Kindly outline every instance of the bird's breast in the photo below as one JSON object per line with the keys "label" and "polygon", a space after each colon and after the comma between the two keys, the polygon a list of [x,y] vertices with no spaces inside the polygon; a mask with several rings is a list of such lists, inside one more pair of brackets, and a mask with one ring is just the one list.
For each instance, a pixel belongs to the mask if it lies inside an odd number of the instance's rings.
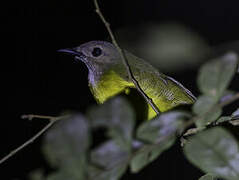
{"label": "bird's breast", "polygon": [[91,88],[92,93],[97,101],[97,102],[102,103],[103,103],[108,99],[120,93],[129,87],[133,87],[135,85],[131,82],[129,82],[124,79],[118,74],[115,71],[111,70],[107,72],[102,74],[98,81],[93,84],[89,82],[90,90]]}

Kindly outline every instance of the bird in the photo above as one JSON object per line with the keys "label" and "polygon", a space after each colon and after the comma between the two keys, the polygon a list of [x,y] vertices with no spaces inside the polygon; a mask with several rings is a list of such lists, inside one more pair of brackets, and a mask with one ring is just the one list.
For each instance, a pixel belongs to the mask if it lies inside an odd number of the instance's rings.
{"label": "bird", "polygon": [[[109,99],[123,92],[129,92],[128,90],[132,88],[136,88],[130,77],[121,57],[122,57],[118,50],[112,43],[104,41],[90,41],[73,48],[68,48],[57,50],[61,52],[72,54],[77,61],[81,61],[88,67],[88,82],[89,88],[94,97],[100,105]],[[186,88],[180,83],[171,77],[162,73],[145,60],[142,59],[134,55],[126,50],[122,49],[132,73],[133,76],[138,83],[143,92],[152,100],[161,113],[167,111],[177,106],[185,104],[192,104],[196,101],[196,97]],[[148,103],[148,107],[147,120],[154,118],[157,114]]]}

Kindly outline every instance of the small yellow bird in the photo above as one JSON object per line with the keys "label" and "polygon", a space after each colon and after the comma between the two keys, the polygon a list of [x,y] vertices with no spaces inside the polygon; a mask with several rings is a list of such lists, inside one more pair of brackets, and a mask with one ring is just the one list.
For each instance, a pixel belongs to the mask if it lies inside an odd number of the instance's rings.
{"label": "small yellow bird", "polygon": [[[88,76],[89,86],[92,93],[98,103],[103,103],[110,98],[130,88],[135,88],[134,84],[129,77],[120,55],[118,51],[114,45],[108,42],[102,41],[90,41],[79,46],[75,48],[63,49],[58,51],[63,52],[69,53],[75,56],[75,59],[79,60],[85,63],[89,71]],[[155,68],[144,60],[137,57],[130,53],[125,50],[123,50],[129,63],[130,67],[132,71],[133,75],[138,82],[143,91],[146,93],[149,98],[151,98],[160,111],[163,112],[182,104],[190,104],[194,103],[196,99],[194,95],[180,83],[174,79],[161,73]],[[148,107],[148,119],[153,118],[156,114],[149,104]]]}

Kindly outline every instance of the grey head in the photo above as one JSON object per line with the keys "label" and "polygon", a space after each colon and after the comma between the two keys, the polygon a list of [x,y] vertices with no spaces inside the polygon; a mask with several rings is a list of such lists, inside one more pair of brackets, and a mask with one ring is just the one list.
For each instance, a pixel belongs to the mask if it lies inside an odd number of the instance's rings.
{"label": "grey head", "polygon": [[114,45],[108,42],[104,41],[91,41],[74,48],[61,49],[57,51],[62,52],[70,54],[74,56],[76,60],[79,60],[85,63],[89,70],[90,71],[94,71],[99,68],[104,68],[109,65],[114,64],[119,62],[120,58],[120,56],[117,50]]}
{"label": "grey head", "polygon": [[57,51],[67,53],[73,55],[75,59],[84,62],[87,67],[89,71],[89,76],[88,76],[90,83],[94,83],[99,77],[102,73],[113,65],[120,63],[120,55],[114,45],[108,42],[104,41],[92,41],[85,43],[80,45],[80,46],[73,48],[61,49]]}

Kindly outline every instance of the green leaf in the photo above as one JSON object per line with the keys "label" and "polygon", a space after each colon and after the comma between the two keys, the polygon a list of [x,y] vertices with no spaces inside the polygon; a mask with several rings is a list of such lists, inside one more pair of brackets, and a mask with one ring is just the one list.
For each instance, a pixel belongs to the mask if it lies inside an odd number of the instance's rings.
{"label": "green leaf", "polygon": [[[61,171],[53,173],[48,176],[47,175],[47,180],[63,180],[68,179],[73,180],[63,172]],[[72,179],[75,180],[77,179]]]}
{"label": "green leaf", "polygon": [[134,25],[132,27],[122,28],[115,32],[119,40],[119,44],[126,49],[144,59],[147,59],[154,67],[158,67],[163,72],[170,72],[181,71],[186,68],[190,69],[201,63],[206,55],[210,52],[210,48],[202,38],[197,34],[193,32],[189,29],[181,24],[170,23],[168,22],[166,23],[144,23],[140,26]]}
{"label": "green leaf", "polygon": [[223,116],[218,119],[215,124],[216,124],[216,125],[224,122],[228,122],[235,126],[238,126],[239,124],[239,109],[237,110],[234,112],[233,112],[231,116]]}
{"label": "green leaf", "polygon": [[239,116],[239,108],[234,112],[232,113],[232,117]]}
{"label": "green leaf", "polygon": [[228,180],[239,180],[239,155],[238,146],[237,142],[231,134],[222,128],[216,127],[211,129],[204,131],[191,137],[184,147],[184,152],[189,161],[202,170],[207,173],[211,173],[218,177],[224,178]]}
{"label": "green leaf", "polygon": [[229,116],[223,116],[221,117],[217,120],[215,124],[218,125],[218,124],[231,121],[232,118]]}
{"label": "green leaf", "polygon": [[233,121],[236,121],[234,120],[239,121],[239,108],[234,112],[232,113],[231,117]]}
{"label": "green leaf", "polygon": [[137,151],[136,152],[133,156],[132,161],[131,159],[130,166],[131,172],[136,173],[140,171],[142,169],[147,165],[156,159],[161,153],[169,148],[173,145],[175,141],[175,137],[171,136],[166,138],[162,141],[162,142],[156,145],[156,144],[149,145],[145,145]]}
{"label": "green leaf", "polygon": [[135,122],[135,115],[132,108],[129,104],[124,98],[120,97],[116,97],[108,101],[102,105],[91,108],[88,112],[88,115],[91,121],[90,121],[92,126],[95,127],[100,127],[98,126],[106,127],[108,128],[108,132],[109,136],[116,140],[120,145],[122,147],[129,149],[131,148],[132,136],[134,126]]}
{"label": "green leaf", "polygon": [[201,180],[216,180],[216,179],[213,175],[209,174],[207,174],[198,179]]}
{"label": "green leaf", "polygon": [[65,119],[63,119],[55,124],[53,128],[48,131],[44,139],[43,150],[46,156],[48,161],[50,162],[53,167],[60,169],[61,173],[64,169],[64,176],[69,177],[65,179],[84,179],[86,171],[86,152],[90,144],[89,131],[87,121],[82,115],[78,114]]}
{"label": "green leaf", "polygon": [[161,139],[175,134],[177,130],[178,130],[182,127],[183,121],[184,120],[190,118],[191,116],[189,113],[177,111],[170,111],[160,115],[149,121],[147,121],[141,124],[140,126],[137,130],[137,137],[138,139],[153,143],[156,143]]}
{"label": "green leaf", "polygon": [[234,112],[232,113],[231,117],[232,121],[230,121],[231,124],[235,126],[238,126],[239,124],[239,108]]}
{"label": "green leaf", "polygon": [[130,153],[124,149],[121,148],[115,141],[111,140],[110,140],[99,147],[93,151],[92,150],[91,157],[91,165],[88,172],[90,177],[88,178],[91,180],[97,179],[98,180],[116,180],[120,178],[126,170],[130,156]]}
{"label": "green leaf", "polygon": [[76,177],[71,174],[68,173],[70,172],[63,170],[65,169],[60,169],[62,170],[53,173],[47,176],[46,180],[81,180],[81,177]]}
{"label": "green leaf", "polygon": [[44,174],[42,169],[35,169],[37,170],[33,170],[33,171],[29,173],[29,179],[34,180],[45,180]]}
{"label": "green leaf", "polygon": [[222,57],[211,61],[203,65],[201,69],[200,70],[198,78],[198,85],[201,92],[216,99],[217,100],[219,100],[229,84],[232,78],[236,71],[238,60],[238,59],[236,54],[231,52],[232,53],[228,53]]}
{"label": "green leaf", "polygon": [[197,100],[193,106],[193,112],[198,115],[198,118],[196,122],[197,127],[202,127],[216,120],[222,113],[222,108],[217,105],[216,104],[215,99],[212,98],[212,97],[204,95],[205,96],[200,96]]}
{"label": "green leaf", "polygon": [[148,164],[154,160],[164,151],[171,147],[175,141],[176,136],[175,135],[178,130],[181,130],[182,126],[182,121],[190,117],[188,113],[173,111],[170,112],[164,113],[151,120],[144,123],[138,128],[137,133],[137,138],[141,140],[146,141],[153,144],[151,144],[145,145],[137,151],[136,152],[130,163],[131,171],[135,173],[139,171]]}
{"label": "green leaf", "polygon": [[233,112],[231,116],[223,116],[219,118],[216,122],[216,125],[224,122],[228,122],[235,126],[238,126],[239,124],[239,108],[234,112]]}

